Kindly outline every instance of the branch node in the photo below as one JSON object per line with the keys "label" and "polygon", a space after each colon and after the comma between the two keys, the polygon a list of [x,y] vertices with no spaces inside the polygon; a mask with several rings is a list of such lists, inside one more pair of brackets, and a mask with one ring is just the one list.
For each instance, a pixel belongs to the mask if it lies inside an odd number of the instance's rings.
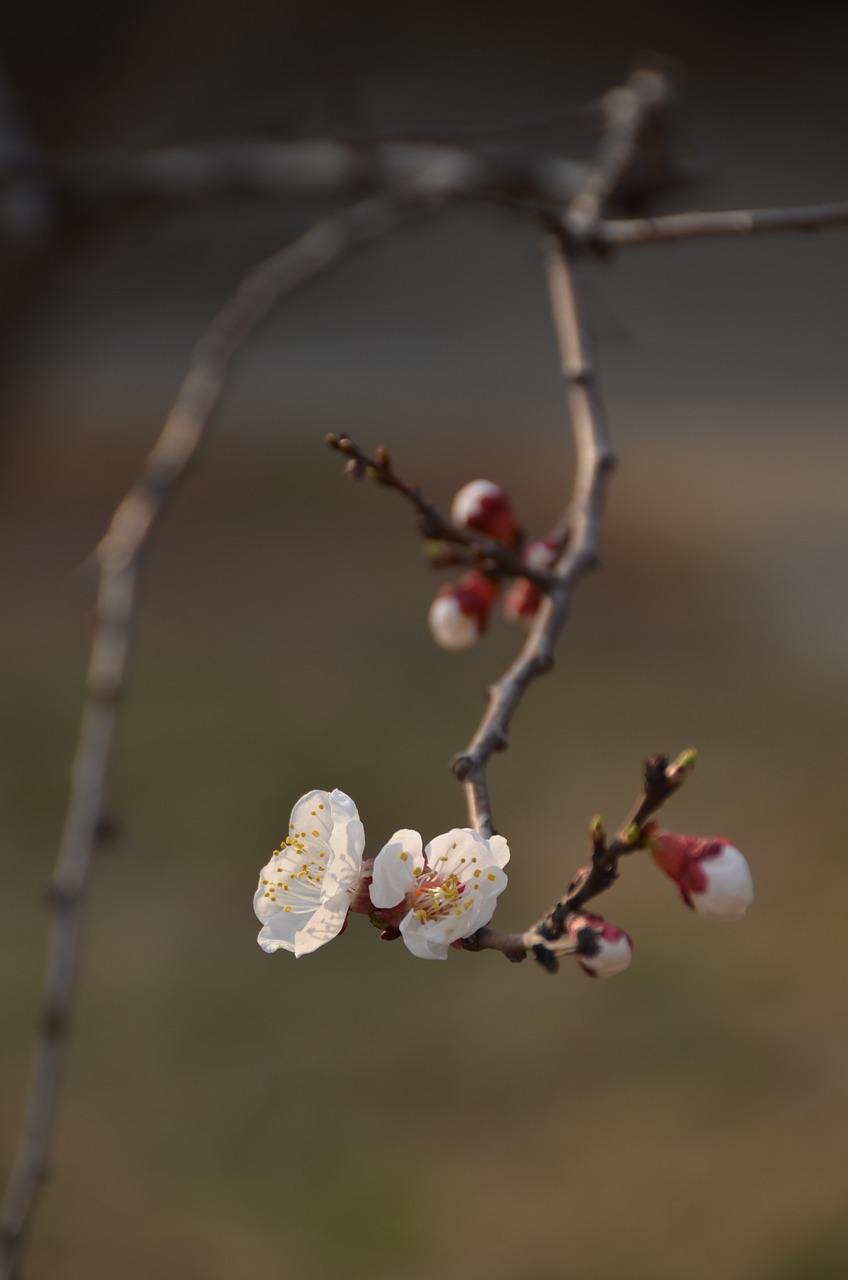
{"label": "branch node", "polygon": [[454,757],[451,767],[456,777],[461,781],[467,780],[473,769],[475,764],[473,757],[464,753],[460,753]]}
{"label": "branch node", "polygon": [[44,1009],[41,1020],[41,1034],[47,1040],[60,1039],[65,1036],[69,1023],[69,1011],[57,1005],[51,1005]]}
{"label": "branch node", "polygon": [[74,910],[79,902],[80,894],[79,889],[68,885],[54,882],[47,886],[43,894],[44,901],[49,908],[58,912]]}

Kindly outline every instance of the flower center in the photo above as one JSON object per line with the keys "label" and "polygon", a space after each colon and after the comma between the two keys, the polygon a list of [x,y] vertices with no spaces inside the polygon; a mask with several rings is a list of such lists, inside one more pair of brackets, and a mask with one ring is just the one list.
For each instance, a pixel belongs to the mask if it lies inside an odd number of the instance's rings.
{"label": "flower center", "polygon": [[444,875],[439,875],[426,865],[415,872],[415,885],[406,896],[406,904],[421,922],[443,918],[449,914],[461,914],[460,899],[465,890],[466,886],[454,872]]}
{"label": "flower center", "polygon": [[[309,895],[320,894],[325,868],[325,850],[311,847],[313,842],[306,831],[298,831],[290,823],[290,834],[278,850],[274,850],[274,856],[267,869],[268,875],[261,880],[265,888],[264,897],[275,903],[279,901],[285,902],[293,883],[296,892],[299,888]],[[293,908],[287,904],[282,909],[289,913]],[[312,837],[316,837],[319,833],[312,831]]]}

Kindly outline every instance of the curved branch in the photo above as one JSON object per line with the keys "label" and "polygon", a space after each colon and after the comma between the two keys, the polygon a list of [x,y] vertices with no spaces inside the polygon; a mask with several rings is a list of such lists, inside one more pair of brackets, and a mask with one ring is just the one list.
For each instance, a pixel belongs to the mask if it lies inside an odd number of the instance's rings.
{"label": "curved branch", "polygon": [[304,235],[253,269],[199,340],[183,384],[139,478],[118,507],[96,553],[99,575],[96,618],[80,731],[71,772],[70,797],[49,896],[53,917],[39,1031],[19,1148],[0,1215],[0,1280],[15,1280],[26,1236],[47,1170],[79,956],[83,906],[111,754],[120,697],[125,687],[139,557],[165,500],[173,492],[194,457],[219,402],[233,358],[274,304],[287,292],[335,264],[348,252],[386,234],[413,216],[436,209],[453,190],[456,175],[444,170],[423,175],[414,183],[357,204],[312,226]]}

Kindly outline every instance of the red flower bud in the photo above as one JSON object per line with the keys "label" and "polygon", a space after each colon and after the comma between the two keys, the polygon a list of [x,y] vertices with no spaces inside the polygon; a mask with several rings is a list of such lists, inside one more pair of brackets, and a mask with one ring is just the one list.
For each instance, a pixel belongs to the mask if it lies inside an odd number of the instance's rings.
{"label": "red flower bud", "polygon": [[753,880],[747,861],[735,846],[720,838],[698,838],[649,827],[646,842],[656,863],[676,884],[681,897],[688,907],[702,914],[728,919],[741,918],[754,900]]}
{"label": "red flower bud", "polygon": [[521,578],[512,583],[505,595],[503,603],[503,615],[509,622],[529,622],[537,613],[542,600],[542,594],[536,586],[525,578]]}
{"label": "red flower bud", "polygon": [[473,570],[455,583],[444,586],[439,590],[430,608],[428,619],[431,632],[437,643],[443,648],[457,650],[468,648],[476,642],[487,627],[491,606],[499,591],[497,584],[483,574]]}
{"label": "red flower bud", "polygon": [[[568,926],[569,937],[582,948],[576,955],[577,961],[584,972],[593,977],[605,977],[614,976],[624,971],[631,962],[633,950],[632,941],[622,929],[606,923],[600,915],[584,912],[572,916]],[[586,934],[590,930],[592,935],[587,941]]]}
{"label": "red flower bud", "polygon": [[519,521],[510,501],[499,485],[487,480],[478,479],[463,486],[454,497],[451,510],[452,521],[459,527],[472,529],[492,539],[513,547],[519,546],[522,537]]}
{"label": "red flower bud", "polygon": [[[504,598],[503,611],[505,618],[512,622],[525,622],[531,620],[537,612],[543,598],[542,592],[527,579],[519,578],[511,585]],[[557,557],[558,551],[556,545],[547,539],[537,539],[528,543],[523,549],[522,558],[528,566],[534,569],[546,569],[552,567]]]}

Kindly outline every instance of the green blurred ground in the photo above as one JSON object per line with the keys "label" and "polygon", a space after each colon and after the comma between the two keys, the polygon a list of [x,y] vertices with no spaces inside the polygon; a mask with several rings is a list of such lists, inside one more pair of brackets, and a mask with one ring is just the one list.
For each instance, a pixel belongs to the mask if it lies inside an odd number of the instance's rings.
{"label": "green blurred ground", "polygon": [[[666,815],[680,829],[733,836],[752,861],[759,899],[744,925],[691,918],[649,865],[630,865],[605,910],[635,937],[635,964],[616,982],[594,983],[567,969],[555,979],[489,954],[424,965],[355,919],[345,937],[308,960],[261,954],[250,902],[258,869],[282,834],[292,800],[309,787],[343,787],[357,799],[372,853],[397,826],[420,827],[426,838],[464,820],[460,791],[444,765],[471,735],[486,684],[504,667],[517,639],[502,623],[472,656],[435,652],[422,622],[434,583],[421,565],[409,517],[392,496],[348,485],[321,445],[245,459],[224,429],[164,521],[146,567],[141,617],[110,793],[121,836],[97,856],[82,979],[53,1170],[32,1242],[28,1280],[202,1280],[260,1274],[326,1280],[342,1277],[634,1280],[833,1280],[848,1274],[846,1107],[844,752],[846,711],[844,552],[848,520],[843,494],[848,444],[825,406],[802,440],[790,413],[765,407],[716,422],[630,421],[619,406],[614,427],[623,467],[614,482],[602,572],[580,588],[555,673],[531,692],[515,723],[511,750],[491,769],[497,820],[514,853],[497,924],[521,928],[561,890],[584,856],[586,822],[598,809],[614,824],[633,799],[644,754],[698,745],[700,770]],[[15,452],[2,524],[3,637],[0,946],[0,1130],[4,1170],[14,1143],[37,1003],[47,919],[38,897],[50,873],[63,807],[87,645],[91,586],[79,568],[136,462],[136,453],[64,452],[37,435]],[[538,529],[555,516],[568,475],[566,443],[532,457],[534,423],[474,461],[487,424],[468,423],[461,450],[441,435],[403,441],[398,463],[446,505],[455,486],[482,470],[509,483]],[[392,441],[392,424],[380,423],[361,442]]]}

